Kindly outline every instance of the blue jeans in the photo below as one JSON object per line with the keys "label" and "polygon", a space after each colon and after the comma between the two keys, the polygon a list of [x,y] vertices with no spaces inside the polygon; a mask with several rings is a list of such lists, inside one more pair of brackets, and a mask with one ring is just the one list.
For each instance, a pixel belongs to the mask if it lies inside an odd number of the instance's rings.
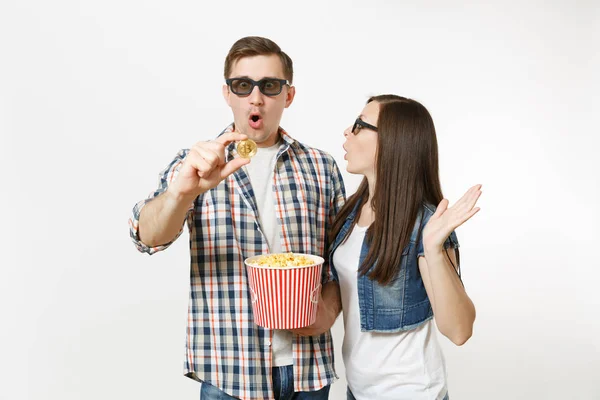
{"label": "blue jeans", "polygon": [[[329,396],[330,384],[317,391],[299,392],[294,392],[293,379],[293,369],[290,364],[289,366],[275,367],[272,370],[273,388],[275,400],[327,400]],[[236,399],[217,388],[207,383],[203,382],[201,387],[200,396],[200,400],[227,400]]]}
{"label": "blue jeans", "polygon": [[[347,391],[347,400],[356,400],[349,388],[348,386]],[[444,400],[450,400],[448,392],[443,399]]]}

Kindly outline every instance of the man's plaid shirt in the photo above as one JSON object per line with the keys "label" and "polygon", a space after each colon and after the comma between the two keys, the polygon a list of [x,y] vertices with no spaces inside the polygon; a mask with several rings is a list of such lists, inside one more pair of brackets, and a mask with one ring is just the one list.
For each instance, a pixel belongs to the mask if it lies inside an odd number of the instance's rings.
{"label": "man's plaid shirt", "polygon": [[[254,325],[247,276],[244,264],[245,258],[269,252],[267,242],[261,231],[256,202],[248,176],[243,167],[211,190],[198,197],[188,212],[186,220],[190,234],[191,268],[185,367],[186,375],[210,383],[231,395],[245,399],[272,399],[271,342],[274,331]],[[345,201],[345,190],[340,172],[333,158],[322,151],[305,146],[292,138],[280,127],[282,142],[277,157],[273,179],[273,191],[283,251],[314,254],[327,259],[327,235],[336,214]],[[318,390],[336,380],[332,338],[329,332],[316,337],[302,337],[295,335],[293,340],[294,386],[296,391]],[[146,199],[135,205],[130,223],[130,234],[139,251],[151,254],[166,249],[172,242],[151,249],[139,240],[138,227],[140,211],[146,203],[164,191],[175,177],[189,150],[182,150],[160,175],[159,187]],[[227,148],[226,161],[237,157],[233,142]],[[323,266],[323,284],[332,278],[328,265]],[[232,131],[231,125],[224,131]]]}

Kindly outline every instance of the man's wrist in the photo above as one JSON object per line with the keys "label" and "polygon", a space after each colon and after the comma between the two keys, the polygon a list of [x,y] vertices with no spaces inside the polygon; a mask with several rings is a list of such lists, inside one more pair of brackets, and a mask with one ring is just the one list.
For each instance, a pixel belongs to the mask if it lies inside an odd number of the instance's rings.
{"label": "man's wrist", "polygon": [[165,190],[166,201],[173,205],[175,207],[185,205],[186,207],[190,205],[194,201],[197,196],[187,194],[182,194],[175,189],[168,187],[166,191]]}

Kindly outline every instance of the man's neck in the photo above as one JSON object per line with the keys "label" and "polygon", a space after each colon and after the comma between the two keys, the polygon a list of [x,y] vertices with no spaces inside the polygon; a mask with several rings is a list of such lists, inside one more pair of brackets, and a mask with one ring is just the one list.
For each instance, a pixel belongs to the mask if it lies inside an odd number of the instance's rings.
{"label": "man's neck", "polygon": [[258,143],[257,142],[257,147],[260,148],[266,148],[274,146],[279,143],[281,139],[281,136],[278,129],[275,133],[270,135],[268,139],[262,142]]}

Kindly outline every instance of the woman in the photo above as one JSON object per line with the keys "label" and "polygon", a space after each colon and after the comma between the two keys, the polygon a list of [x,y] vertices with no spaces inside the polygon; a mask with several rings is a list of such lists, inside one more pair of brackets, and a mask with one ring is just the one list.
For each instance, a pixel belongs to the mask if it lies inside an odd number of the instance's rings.
{"label": "woman", "polygon": [[437,142],[434,125],[429,112],[419,102],[394,95],[371,97],[353,127],[344,132],[348,173],[364,175],[362,183],[338,215],[332,229],[330,263],[340,283],[344,317],[345,335],[342,349],[346,372],[349,400],[448,399],[445,364],[432,321],[434,316],[439,331],[457,345],[462,345],[470,338],[475,317],[475,309],[460,280],[458,245],[455,229],[479,211],[475,204],[481,193],[481,185],[474,186],[451,208],[443,197],[439,182]]}

